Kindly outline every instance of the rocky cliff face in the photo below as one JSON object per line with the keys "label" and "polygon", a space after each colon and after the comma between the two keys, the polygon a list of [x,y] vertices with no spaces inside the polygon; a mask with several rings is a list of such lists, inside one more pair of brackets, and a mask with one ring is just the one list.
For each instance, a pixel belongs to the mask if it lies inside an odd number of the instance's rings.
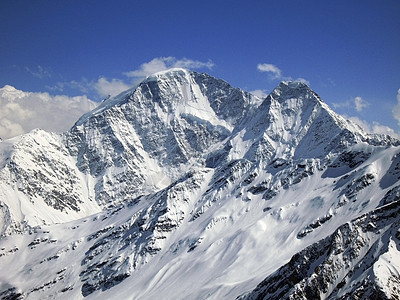
{"label": "rocky cliff face", "polygon": [[135,89],[122,94],[101,104],[97,110],[81,119],[67,134],[66,141],[71,154],[77,157],[79,170],[98,178],[96,189],[96,200],[102,204],[111,201],[119,201],[128,197],[133,198],[144,192],[154,191],[167,185],[172,181],[178,179],[183,169],[188,169],[192,163],[198,163],[211,146],[219,143],[227,138],[235,125],[247,111],[254,96],[240,90],[230,87],[227,83],[204,74],[191,73],[180,68],[168,72],[149,77]]}
{"label": "rocky cliff face", "polygon": [[400,221],[399,217],[400,209],[400,201],[397,200],[359,217],[341,226],[331,235],[313,244],[300,252],[295,254],[288,263],[262,281],[251,293],[242,296],[237,299],[397,299],[399,295],[398,287],[400,283],[399,271]]}
{"label": "rocky cliff face", "polygon": [[[308,297],[310,290],[321,298],[361,295],[396,295],[397,265],[385,262],[386,272],[377,271],[385,260],[398,255],[398,219],[396,211],[400,188],[399,179],[400,142],[388,136],[370,135],[332,111],[314,91],[301,82],[282,82],[264,101],[211,76],[175,68],[149,77],[135,88],[102,102],[94,111],[85,115],[65,134],[59,135],[38,130],[26,135],[0,143],[0,231],[0,264],[12,272],[0,275],[0,292],[2,297],[51,298],[128,298],[151,299],[163,295],[166,299],[187,298],[220,298]],[[361,272],[361,263],[370,265]]]}

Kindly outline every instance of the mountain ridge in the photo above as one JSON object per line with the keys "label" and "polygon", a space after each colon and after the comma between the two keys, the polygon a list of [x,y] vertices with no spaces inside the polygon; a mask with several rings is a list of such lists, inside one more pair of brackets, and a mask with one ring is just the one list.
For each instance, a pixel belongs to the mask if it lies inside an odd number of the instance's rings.
{"label": "mountain ridge", "polygon": [[[0,292],[3,297],[19,294],[29,299],[45,296],[51,298],[133,298],[150,299],[163,294],[166,299],[189,298],[235,298],[254,289],[258,284],[288,262],[294,255],[328,237],[345,223],[397,201],[399,194],[400,142],[388,136],[367,134],[359,127],[333,112],[321,98],[305,84],[300,82],[283,82],[263,100],[208,75],[180,69],[175,69],[150,76],[136,87],[106,100],[90,113],[83,115],[69,131],[61,135],[38,130],[26,135],[0,143],[0,211],[1,215],[0,264],[15,271],[0,275]],[[397,226],[396,218],[387,221],[386,226]],[[28,261],[17,259],[30,256]]]}

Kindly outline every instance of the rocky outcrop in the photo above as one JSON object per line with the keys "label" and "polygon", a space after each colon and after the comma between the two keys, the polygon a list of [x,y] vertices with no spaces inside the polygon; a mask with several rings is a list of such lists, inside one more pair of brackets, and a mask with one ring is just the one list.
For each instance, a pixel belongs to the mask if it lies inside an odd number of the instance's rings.
{"label": "rocky outcrop", "polygon": [[400,297],[400,290],[398,289],[400,265],[398,259],[400,255],[399,249],[400,243],[400,201],[398,200],[389,204],[363,215],[356,219],[339,227],[333,234],[298,253],[293,256],[290,261],[260,283],[251,293],[242,296],[237,299],[373,299],[396,299]]}

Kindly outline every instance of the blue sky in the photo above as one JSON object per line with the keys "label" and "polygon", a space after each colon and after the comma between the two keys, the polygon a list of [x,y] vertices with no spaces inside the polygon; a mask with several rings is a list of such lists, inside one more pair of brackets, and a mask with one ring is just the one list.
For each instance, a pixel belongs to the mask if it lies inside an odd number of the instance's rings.
{"label": "blue sky", "polygon": [[256,91],[260,94],[269,92],[282,80],[303,78],[336,111],[349,117],[376,132],[389,132],[389,127],[399,134],[400,127],[400,0],[316,1],[214,1],[118,1],[89,0],[83,1],[44,1],[6,0],[1,3],[0,20],[0,87],[10,85],[20,90],[53,95],[82,96],[98,101],[110,93],[115,93],[136,83],[147,73],[168,67],[179,66],[211,74],[247,91]]}

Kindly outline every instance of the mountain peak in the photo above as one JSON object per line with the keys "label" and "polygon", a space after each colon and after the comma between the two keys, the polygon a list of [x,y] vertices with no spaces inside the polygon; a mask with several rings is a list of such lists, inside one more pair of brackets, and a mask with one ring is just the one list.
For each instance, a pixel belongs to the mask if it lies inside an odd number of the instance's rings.
{"label": "mountain peak", "polygon": [[[103,101],[98,108],[80,119],[71,130],[63,135],[34,131],[19,138],[0,142],[0,265],[6,272],[1,273],[0,298],[57,298],[74,299],[93,298],[177,299],[234,299],[267,278],[260,288],[279,296],[288,285],[301,293],[306,289],[320,293],[310,298],[345,298],[343,291],[351,293],[366,285],[364,279],[371,278],[369,286],[374,288],[380,284],[398,286],[400,269],[398,265],[399,217],[400,205],[395,203],[400,194],[400,146],[377,136],[371,143],[369,136],[335,113],[303,82],[294,81],[282,82],[259,106],[252,95],[211,76],[178,68],[156,73],[136,87]],[[379,205],[385,210],[375,211]]]}
{"label": "mountain peak", "polygon": [[301,80],[289,80],[287,81],[281,81],[280,85],[288,86],[290,88],[297,88],[305,86],[309,88],[309,86],[305,81]]}
{"label": "mountain peak", "polygon": [[166,70],[160,71],[148,76],[147,77],[144,81],[145,82],[149,81],[156,80],[159,78],[166,77],[183,76],[186,77],[189,73],[190,72],[186,69],[182,68],[171,68]]}
{"label": "mountain peak", "polygon": [[315,99],[319,102],[323,102],[319,95],[312,90],[306,82],[299,80],[293,81],[282,81],[271,93],[272,97],[276,99],[279,98],[285,100],[293,98]]}

